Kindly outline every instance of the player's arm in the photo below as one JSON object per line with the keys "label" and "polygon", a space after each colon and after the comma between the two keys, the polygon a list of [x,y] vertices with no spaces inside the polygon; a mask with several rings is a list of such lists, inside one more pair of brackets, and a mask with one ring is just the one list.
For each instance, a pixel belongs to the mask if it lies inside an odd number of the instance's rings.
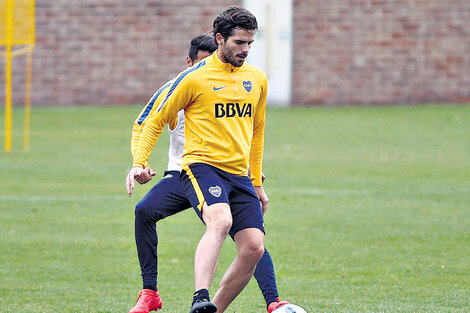
{"label": "player's arm", "polygon": [[[156,175],[156,173],[150,166],[148,162],[149,161],[146,161],[146,165],[143,171],[142,172],[139,176],[135,177],[135,180],[141,184],[144,184],[148,182],[152,179],[152,177]],[[138,138],[133,136],[134,148],[132,152],[133,158],[134,160],[135,153],[137,150],[140,139],[141,130],[138,134]],[[178,121],[178,117],[174,118],[170,117],[170,119],[168,123],[170,130],[174,130],[176,126]],[[145,122],[143,123],[143,127]]]}
{"label": "player's arm", "polygon": [[174,83],[170,87],[155,111],[150,116],[142,131],[137,149],[134,158],[133,167],[139,167],[144,168],[152,150],[165,125],[169,123],[174,125],[178,117],[178,112],[192,102],[193,87],[189,79],[183,77],[183,79],[176,79]]}
{"label": "player's arm", "polygon": [[151,113],[155,111],[155,104],[159,96],[168,86],[165,85],[155,92],[141,111],[135,120],[133,124],[132,134],[131,141],[131,151],[133,158],[134,158],[139,142],[142,131]]}
{"label": "player's arm", "polygon": [[260,99],[255,113],[254,120],[253,136],[252,141],[249,160],[251,172],[251,178],[257,194],[261,202],[263,215],[266,212],[269,200],[267,195],[264,190],[262,183],[262,165],[263,157],[264,139],[265,117],[266,106],[267,88],[267,77],[263,74]]}
{"label": "player's arm", "polygon": [[[141,111],[135,120],[133,124],[132,134],[131,139],[131,152],[133,159],[137,150],[143,128],[150,115],[155,111],[156,107],[161,100],[162,96],[161,96],[166,89],[170,86],[170,81],[164,85],[155,92]],[[151,169],[150,165],[146,162],[144,170],[140,176],[135,178],[140,184],[144,184],[151,180],[153,176],[157,173]]]}
{"label": "player's arm", "polygon": [[[262,171],[261,176],[262,183],[264,183],[264,182],[266,178],[266,177],[265,175]],[[251,170],[249,166],[248,171],[248,176],[251,177]]]}
{"label": "player's arm", "polygon": [[131,142],[131,151],[133,158],[137,149],[142,131],[147,121],[153,112],[155,112],[159,105],[164,99],[171,85],[173,84],[174,80],[170,80],[162,86],[155,92],[141,111],[134,122],[133,126]]}
{"label": "player's arm", "polygon": [[164,127],[167,123],[174,124],[177,119],[178,111],[185,108],[188,104],[192,102],[193,96],[193,92],[192,83],[187,79],[180,79],[183,71],[177,78],[165,94],[164,98],[153,113],[150,116],[142,130],[137,148],[134,156],[132,168],[126,178],[126,185],[129,197],[132,195],[132,190],[135,186],[134,180],[141,175],[153,148]]}
{"label": "player's arm", "polygon": [[131,140],[131,152],[133,159],[137,150],[143,128],[145,125],[146,121],[150,115],[149,113],[146,118],[144,115],[149,105],[149,103],[147,103],[147,104],[143,109],[139,115],[134,122],[133,125]]}
{"label": "player's arm", "polygon": [[[134,127],[132,132],[131,145],[131,151],[133,158],[134,158],[138,145],[140,139],[140,135],[142,131],[143,125],[134,124]],[[144,184],[151,180],[154,175],[155,177],[156,173],[152,168],[151,168],[148,162],[146,162],[145,167],[141,175],[135,178],[140,184]]]}
{"label": "player's arm", "polygon": [[251,173],[251,177],[254,186],[262,186],[262,181],[261,177],[263,156],[264,140],[265,116],[266,107],[267,87],[267,79],[264,74],[261,84],[261,89],[260,98],[258,104],[254,113],[253,128],[253,135],[251,145],[250,153],[249,162]]}

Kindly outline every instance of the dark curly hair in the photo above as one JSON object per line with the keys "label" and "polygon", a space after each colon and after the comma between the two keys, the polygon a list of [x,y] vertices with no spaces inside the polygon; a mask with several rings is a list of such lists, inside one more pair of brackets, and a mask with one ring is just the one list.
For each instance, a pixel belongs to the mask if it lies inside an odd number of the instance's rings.
{"label": "dark curly hair", "polygon": [[212,33],[215,39],[216,34],[219,33],[223,36],[225,40],[232,35],[234,29],[242,29],[250,31],[257,31],[258,27],[256,17],[250,12],[246,9],[241,7],[231,7],[224,11],[217,16],[213,23],[213,28]]}

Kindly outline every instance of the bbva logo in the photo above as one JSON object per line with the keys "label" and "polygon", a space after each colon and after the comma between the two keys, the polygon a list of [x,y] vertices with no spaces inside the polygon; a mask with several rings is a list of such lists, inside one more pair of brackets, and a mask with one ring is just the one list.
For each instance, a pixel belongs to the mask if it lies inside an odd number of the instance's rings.
{"label": "bbva logo", "polygon": [[228,117],[236,117],[234,116],[243,117],[252,117],[252,104],[250,103],[243,103],[245,104],[241,105],[238,103],[216,103],[215,106],[215,117],[217,118]]}

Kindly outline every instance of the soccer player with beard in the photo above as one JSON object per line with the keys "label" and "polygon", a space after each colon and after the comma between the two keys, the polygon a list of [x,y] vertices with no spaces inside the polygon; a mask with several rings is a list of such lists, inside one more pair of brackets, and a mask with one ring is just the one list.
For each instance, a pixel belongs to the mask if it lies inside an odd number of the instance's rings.
{"label": "soccer player with beard", "polygon": [[[162,301],[159,294],[157,284],[157,250],[158,238],[156,230],[156,223],[160,220],[185,210],[191,206],[185,195],[184,188],[179,178],[181,169],[182,157],[184,142],[184,111],[180,110],[177,119],[169,123],[169,130],[170,142],[168,166],[163,178],[152,188],[136,206],[135,215],[135,236],[143,283],[143,288],[139,293],[138,302],[128,313],[148,313],[162,308]],[[266,249],[263,256],[258,263],[254,275],[266,301],[269,312],[288,302],[279,300],[272,260]],[[161,101],[163,101],[173,81],[170,81],[162,86],[151,98],[147,104],[142,110],[135,121],[132,133],[131,152],[135,155],[142,131],[148,119],[155,111]],[[218,48],[212,36],[206,35],[201,35],[192,39],[188,56],[186,62],[189,68],[214,52]],[[140,184],[144,184],[151,180],[156,173],[147,164],[141,176],[135,178]]]}
{"label": "soccer player with beard", "polygon": [[[177,76],[164,99],[144,127],[134,159],[133,166],[128,175],[126,184],[130,196],[134,187],[134,180],[142,175],[152,149],[165,124],[170,123],[176,119],[180,110],[184,110],[185,122],[185,139],[181,178],[187,197],[206,226],[206,231],[195,252],[195,290],[190,313],[207,312],[223,312],[247,284],[264,252],[264,237],[263,214],[267,208],[268,198],[262,186],[261,171],[263,155],[267,78],[263,72],[245,62],[257,28],[256,19],[247,9],[232,7],[219,14],[213,24],[213,34],[219,48],[215,53]],[[237,256],[224,275],[212,304],[208,291],[215,272],[221,247],[228,233],[233,237],[237,245]],[[251,170],[251,178],[247,176],[249,165]]]}

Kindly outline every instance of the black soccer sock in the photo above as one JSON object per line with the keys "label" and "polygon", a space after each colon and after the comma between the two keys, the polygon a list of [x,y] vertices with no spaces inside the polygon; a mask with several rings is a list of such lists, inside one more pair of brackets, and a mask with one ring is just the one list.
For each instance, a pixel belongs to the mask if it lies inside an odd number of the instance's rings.
{"label": "black soccer sock", "polygon": [[210,301],[209,292],[207,289],[201,289],[197,291],[196,291],[193,296],[193,300],[192,305],[199,299],[204,299],[208,301]]}
{"label": "black soccer sock", "polygon": [[155,291],[157,291],[157,287],[156,282],[155,284],[147,285],[147,284],[143,286],[143,289],[149,289]]}

